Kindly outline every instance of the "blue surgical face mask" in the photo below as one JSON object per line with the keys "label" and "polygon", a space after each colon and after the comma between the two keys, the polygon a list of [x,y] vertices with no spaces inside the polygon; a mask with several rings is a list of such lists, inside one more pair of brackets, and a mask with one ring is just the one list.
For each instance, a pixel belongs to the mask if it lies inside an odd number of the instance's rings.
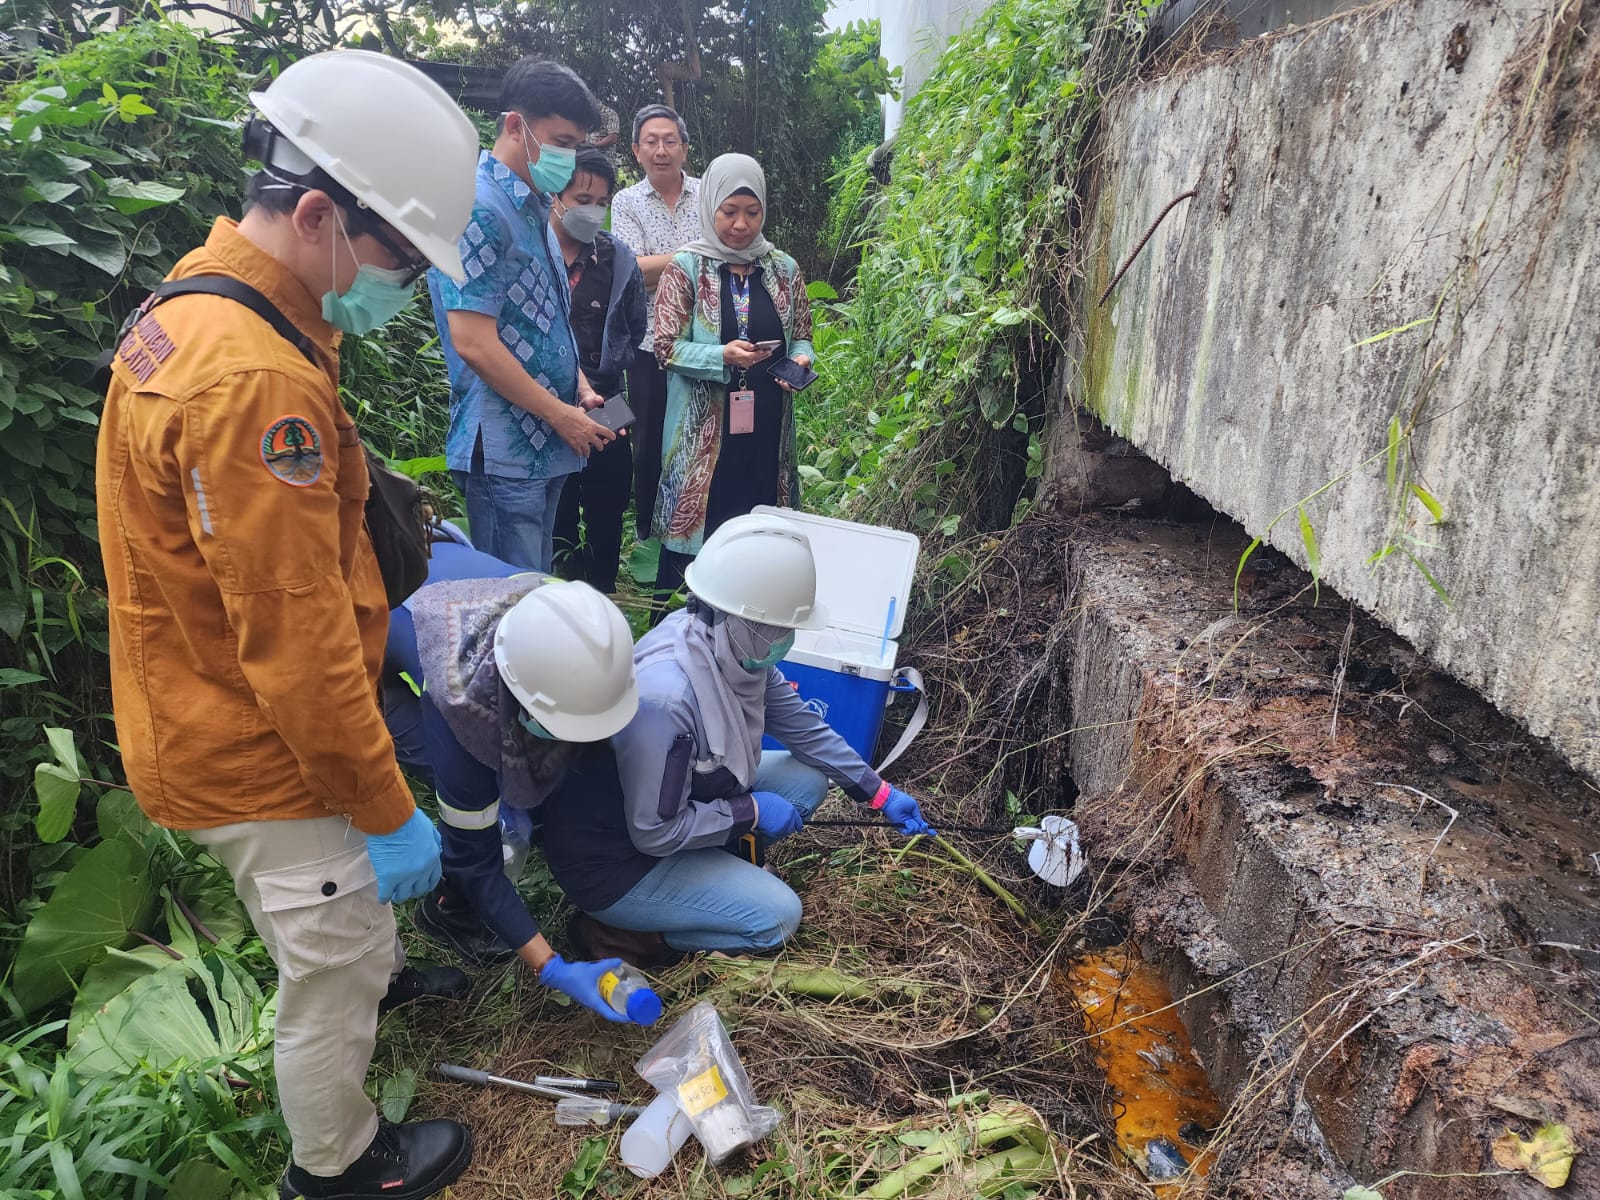
{"label": "blue surgical face mask", "polygon": [[525,117],[523,123],[524,146],[531,142],[538,150],[538,159],[527,158],[530,182],[538,190],[548,196],[554,196],[566,188],[574,173],[576,152],[572,149],[540,143],[534,135]]}
{"label": "blue surgical face mask", "polygon": [[[380,327],[395,317],[411,299],[414,283],[409,277],[412,273],[406,268],[384,269],[357,261],[358,270],[349,288],[343,294],[330,290],[322,296],[322,316],[334,327],[352,335],[363,335]],[[351,258],[356,257],[341,219],[338,227]],[[337,238],[333,251],[337,259]]]}

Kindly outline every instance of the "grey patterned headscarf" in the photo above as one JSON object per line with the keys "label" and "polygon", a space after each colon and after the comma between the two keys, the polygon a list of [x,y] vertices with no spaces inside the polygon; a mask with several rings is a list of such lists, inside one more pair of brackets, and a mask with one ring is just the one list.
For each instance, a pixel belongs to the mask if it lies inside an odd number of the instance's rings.
{"label": "grey patterned headscarf", "polygon": [[714,221],[716,210],[735,192],[745,188],[752,192],[765,210],[767,206],[767,194],[763,169],[755,159],[745,154],[730,153],[719,156],[710,163],[701,178],[698,201],[702,232],[700,238],[687,244],[683,249],[702,256],[732,263],[753,263],[775,249],[764,233],[758,233],[749,246],[739,250],[730,247],[717,236]]}
{"label": "grey patterned headscarf", "polygon": [[494,635],[500,620],[525,595],[550,579],[530,572],[506,579],[447,580],[423,587],[406,603],[415,623],[418,655],[426,682],[426,694],[463,748],[477,761],[498,772],[502,801],[513,808],[537,807],[551,793],[576,755],[576,746],[537,737],[521,726],[522,707],[507,689],[497,667],[493,651]]}

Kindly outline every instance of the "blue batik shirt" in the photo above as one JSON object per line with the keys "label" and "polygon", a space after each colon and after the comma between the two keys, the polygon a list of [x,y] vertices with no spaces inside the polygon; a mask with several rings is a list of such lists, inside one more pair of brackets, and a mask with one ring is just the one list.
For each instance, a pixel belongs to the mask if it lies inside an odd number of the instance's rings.
{"label": "blue batik shirt", "polygon": [[548,424],[499,395],[460,358],[451,342],[446,313],[463,310],[495,317],[500,339],[533,378],[566,404],[576,404],[579,358],[570,323],[568,282],[559,246],[548,224],[549,201],[486,150],[479,159],[474,210],[460,244],[466,279],[459,286],[436,269],[429,271],[429,289],[451,385],[451,422],[446,444],[447,464],[452,471],[469,471],[481,436],[483,469],[487,474],[523,480],[551,479],[580,470],[584,462]]}

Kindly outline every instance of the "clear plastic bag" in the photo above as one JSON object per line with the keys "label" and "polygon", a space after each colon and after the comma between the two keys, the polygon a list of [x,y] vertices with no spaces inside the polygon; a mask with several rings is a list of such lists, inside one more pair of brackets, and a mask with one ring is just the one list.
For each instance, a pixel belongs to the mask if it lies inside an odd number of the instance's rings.
{"label": "clear plastic bag", "polygon": [[713,1164],[767,1136],[779,1124],[778,1111],[755,1103],[749,1080],[714,1006],[702,1002],[678,1021],[635,1065],[639,1074],[665,1094],[674,1095]]}

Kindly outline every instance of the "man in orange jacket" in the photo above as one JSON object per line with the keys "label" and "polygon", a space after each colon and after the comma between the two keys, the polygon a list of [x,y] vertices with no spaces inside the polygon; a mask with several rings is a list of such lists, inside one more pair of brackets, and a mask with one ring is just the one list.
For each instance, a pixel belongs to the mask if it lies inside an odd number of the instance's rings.
{"label": "man in orange jacket", "polygon": [[445,982],[404,966],[390,904],[426,893],[439,879],[439,837],[403,782],[376,698],[388,621],[385,590],[363,518],[369,483],[359,436],[337,393],[340,333],[367,333],[400,311],[427,265],[461,276],[457,244],[472,210],[477,144],[475,129],[447,94],[412,67],[376,54],[342,50],[297,61],[253,101],[260,112],[246,143],[263,162],[241,222],[219,218],[205,245],[181,259],[170,277],[227,276],[259,291],[299,333],[303,351],[248,305],[217,295],[178,295],[146,311],[117,347],[97,456],[98,512],[110,603],[111,663],[117,730],[131,789],[153,821],[188,833],[223,863],[279,971],[275,1072],[294,1157],[281,1189],[285,1196],[422,1200],[457,1179],[472,1157],[469,1131],[452,1120],[383,1125],[363,1089],[381,1007],[435,991]]}

